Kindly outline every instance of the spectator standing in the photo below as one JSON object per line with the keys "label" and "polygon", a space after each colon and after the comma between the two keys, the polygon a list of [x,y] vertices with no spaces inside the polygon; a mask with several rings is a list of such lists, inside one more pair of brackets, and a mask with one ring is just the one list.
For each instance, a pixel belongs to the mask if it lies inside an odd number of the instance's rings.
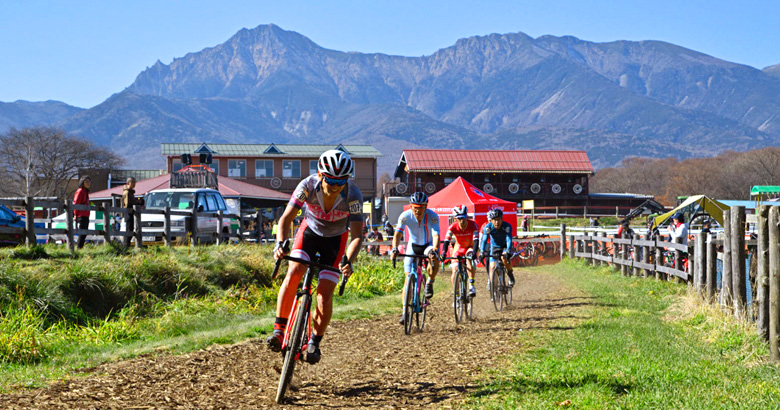
{"label": "spectator standing", "polygon": [[[77,190],[74,196],[74,205],[89,205],[89,190],[91,186],[91,178],[88,176],[82,176],[79,181]],[[90,212],[89,210],[74,210],[74,216],[76,219],[78,230],[86,230],[89,228]],[[80,234],[78,238],[77,247],[79,249],[83,248],[87,235]]]}
{"label": "spectator standing", "polygon": [[524,232],[528,232],[529,230],[529,219],[528,215],[524,215],[521,224],[521,230]]}
{"label": "spectator standing", "polygon": [[[134,232],[135,224],[134,205],[143,205],[143,200],[135,198],[135,190],[136,180],[132,177],[128,177],[123,189],[122,200],[122,207],[128,211],[128,215],[126,221],[126,233]],[[124,246],[129,247],[133,236],[124,236]]]}
{"label": "spectator standing", "polygon": [[671,241],[674,241],[675,238],[682,238],[682,244],[687,245],[688,241],[688,226],[684,220],[684,214],[678,213],[673,216],[673,222],[669,225],[667,229],[669,233]]}
{"label": "spectator standing", "polygon": [[598,217],[592,217],[590,221],[591,225],[591,227],[599,227],[599,224]]}

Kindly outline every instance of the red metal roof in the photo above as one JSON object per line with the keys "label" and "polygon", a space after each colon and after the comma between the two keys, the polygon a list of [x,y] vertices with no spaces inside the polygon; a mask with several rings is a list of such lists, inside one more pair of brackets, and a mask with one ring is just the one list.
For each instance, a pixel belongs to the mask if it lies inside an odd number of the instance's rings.
{"label": "red metal roof", "polygon": [[[280,200],[284,201],[289,200],[290,195],[286,194],[270,189],[226,177],[218,177],[219,192],[226,197],[244,197],[248,198]],[[168,173],[154,178],[138,181],[135,188],[136,195],[141,196],[152,190],[169,188],[170,176]],[[90,193],[90,199],[99,200],[111,199],[112,194],[121,195],[123,191],[123,186],[118,186],[111,189]]]}
{"label": "red metal roof", "polygon": [[523,150],[449,150],[412,149],[404,151],[402,159],[406,164],[409,171],[440,172],[446,172],[459,171],[464,172],[473,171],[496,172],[549,172],[578,173],[593,173],[594,169],[585,151],[545,151]]}

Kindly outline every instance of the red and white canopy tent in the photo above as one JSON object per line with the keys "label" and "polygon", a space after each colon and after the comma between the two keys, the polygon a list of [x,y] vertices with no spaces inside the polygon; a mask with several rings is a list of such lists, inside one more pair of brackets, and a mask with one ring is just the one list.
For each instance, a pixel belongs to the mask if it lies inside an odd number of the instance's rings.
{"label": "red and white canopy tent", "polygon": [[[513,233],[517,233],[517,204],[490,195],[480,190],[462,178],[459,177],[443,189],[429,197],[428,208],[439,215],[442,239],[451,223],[452,209],[459,205],[466,205],[470,215],[481,228],[487,221],[487,212],[492,209],[501,209],[504,213],[504,220],[513,226]],[[409,205],[404,208],[408,209]]]}

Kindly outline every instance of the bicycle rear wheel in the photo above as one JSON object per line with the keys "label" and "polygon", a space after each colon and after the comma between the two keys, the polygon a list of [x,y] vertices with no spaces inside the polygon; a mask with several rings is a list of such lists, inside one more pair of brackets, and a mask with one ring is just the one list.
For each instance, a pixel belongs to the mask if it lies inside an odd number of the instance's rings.
{"label": "bicycle rear wheel", "polygon": [[459,270],[455,277],[453,288],[453,308],[454,312],[455,320],[457,324],[461,323],[462,321],[464,310],[464,298],[461,274]]}
{"label": "bicycle rear wheel", "polygon": [[411,333],[413,316],[415,308],[414,299],[415,296],[416,280],[411,274],[407,278],[406,294],[403,313],[404,329],[405,334],[409,335]]}
{"label": "bicycle rear wheel", "polygon": [[311,296],[307,294],[300,299],[298,310],[294,319],[293,327],[286,350],[279,384],[276,397],[276,402],[281,404],[284,398],[286,391],[292,380],[296,361],[300,357],[308,319]]}
{"label": "bicycle rear wheel", "polygon": [[500,268],[496,267],[491,276],[491,296],[495,309],[500,312],[502,309],[502,296],[500,290],[500,284],[498,275],[496,271]]}

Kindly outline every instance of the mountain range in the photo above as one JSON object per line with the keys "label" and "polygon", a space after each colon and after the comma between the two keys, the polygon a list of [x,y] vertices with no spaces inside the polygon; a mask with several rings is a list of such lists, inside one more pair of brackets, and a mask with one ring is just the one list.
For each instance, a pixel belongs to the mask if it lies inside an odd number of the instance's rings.
{"label": "mountain range", "polygon": [[337,51],[324,48],[302,35],[270,24],[241,30],[224,43],[174,59],[169,65],[158,61],[140,73],[132,84],[93,108],[81,109],[53,101],[0,103],[0,133],[10,126],[55,125],[114,149],[133,168],[161,167],[160,142],[264,143],[372,143],[385,155],[380,161],[380,171],[391,171],[404,148],[585,149],[596,168],[614,165],[627,156],[678,157],[711,156],[728,149],[744,150],[773,145],[780,141],[780,64],[760,70],[659,41],[622,41],[595,43],[569,36],[533,38],[522,33],[495,34],[465,38],[428,56],[412,57]]}

